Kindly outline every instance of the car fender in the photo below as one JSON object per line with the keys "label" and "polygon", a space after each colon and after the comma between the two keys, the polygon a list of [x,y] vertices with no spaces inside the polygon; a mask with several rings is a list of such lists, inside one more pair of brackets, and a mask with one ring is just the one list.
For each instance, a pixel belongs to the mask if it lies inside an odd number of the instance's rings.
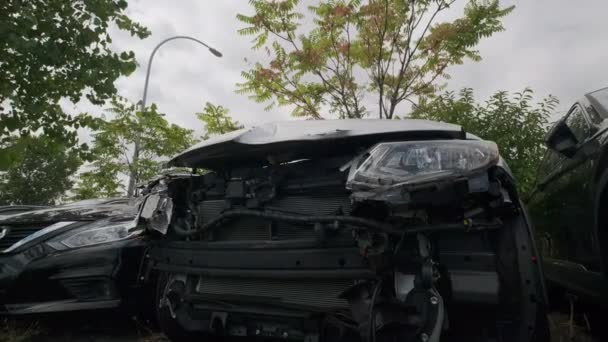
{"label": "car fender", "polygon": [[532,222],[530,219],[527,209],[522,201],[519,202],[523,217],[523,221],[526,226],[527,233],[527,237],[531,246],[532,250],[532,254],[536,259],[533,263],[537,270],[536,274],[538,275],[537,282],[537,290],[542,296],[545,306],[549,303],[547,288],[545,281],[544,274],[543,256],[538,249],[537,244],[534,233],[534,227]]}
{"label": "car fender", "polygon": [[594,236],[601,259],[601,266],[604,273],[608,272],[608,261],[606,257],[606,254],[608,246],[603,246],[602,241],[608,239],[608,231],[602,230],[599,221],[602,208],[601,209],[603,195],[608,195],[608,168],[606,168],[600,172],[602,172],[596,184],[596,191],[594,197],[594,208],[593,213],[594,217],[593,219],[594,229],[593,227]]}

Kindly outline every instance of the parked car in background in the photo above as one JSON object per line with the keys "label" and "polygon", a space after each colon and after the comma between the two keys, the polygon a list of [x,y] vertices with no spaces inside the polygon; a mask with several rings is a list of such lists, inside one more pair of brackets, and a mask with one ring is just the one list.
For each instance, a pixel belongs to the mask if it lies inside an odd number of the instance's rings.
{"label": "parked car in background", "polygon": [[569,292],[590,303],[608,305],[608,124],[608,87],[587,94],[575,103],[564,117],[557,121],[547,134],[546,141],[548,149],[538,171],[536,188],[527,203],[544,260],[546,278],[553,288]]}
{"label": "parked car in background", "polygon": [[208,173],[168,177],[147,188],[148,198],[141,213],[147,213],[152,273],[159,272],[156,306],[161,327],[172,340],[180,341],[201,332],[208,341],[228,336],[269,337],[292,341],[548,341],[544,287],[532,234],[512,177],[495,144],[465,133],[459,126],[421,120],[322,120],[279,122],[233,132],[206,140],[172,159],[171,166],[205,169]]}
{"label": "parked car in background", "polygon": [[[139,207],[125,199],[107,200],[89,200],[44,209],[24,206],[16,207],[10,210],[7,206],[0,211],[0,275],[0,314],[28,314],[79,310],[116,308],[135,298],[138,269],[141,265],[145,242],[135,224]],[[13,215],[3,215],[10,211]]]}

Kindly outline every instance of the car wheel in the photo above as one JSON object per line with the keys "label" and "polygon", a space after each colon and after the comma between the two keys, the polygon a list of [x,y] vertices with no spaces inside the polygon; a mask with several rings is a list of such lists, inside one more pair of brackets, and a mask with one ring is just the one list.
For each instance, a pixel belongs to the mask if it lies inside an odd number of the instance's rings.
{"label": "car wheel", "polygon": [[536,327],[535,330],[534,335],[531,341],[538,342],[551,342],[551,335],[549,323],[547,315],[547,311],[544,309],[539,307],[537,311]]}
{"label": "car wheel", "polygon": [[164,272],[159,274],[156,286],[156,294],[155,298],[156,316],[159,327],[169,340],[175,342],[186,342],[195,341],[214,342],[219,341],[215,337],[185,330],[171,315],[170,309],[166,306],[160,306],[159,304],[164,293],[169,277],[167,273]]}

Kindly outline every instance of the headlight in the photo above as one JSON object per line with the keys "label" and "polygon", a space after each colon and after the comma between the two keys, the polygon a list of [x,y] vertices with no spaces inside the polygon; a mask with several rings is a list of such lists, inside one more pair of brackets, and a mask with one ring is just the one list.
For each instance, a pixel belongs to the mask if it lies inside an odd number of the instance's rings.
{"label": "headlight", "polygon": [[135,221],[118,222],[102,221],[93,224],[78,228],[60,235],[48,241],[47,244],[52,247],[59,250],[97,245],[100,244],[124,240],[141,234],[142,230],[136,229],[136,225]]}
{"label": "headlight", "polygon": [[367,157],[355,171],[350,174],[347,185],[351,189],[358,186],[371,187],[382,187],[413,183],[421,183],[451,176],[466,175],[489,167],[496,164],[499,158],[498,149],[495,143],[487,141],[467,140],[435,140],[431,141],[418,141],[383,143],[376,145],[370,149]]}

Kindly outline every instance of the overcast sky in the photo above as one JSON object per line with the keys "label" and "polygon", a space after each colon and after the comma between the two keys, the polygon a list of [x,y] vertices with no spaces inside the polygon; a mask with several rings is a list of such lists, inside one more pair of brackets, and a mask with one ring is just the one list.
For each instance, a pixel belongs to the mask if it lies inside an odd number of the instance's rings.
{"label": "overcast sky", "polygon": [[[117,84],[120,94],[136,103],[141,97],[144,83],[145,67],[149,55],[155,45],[165,38],[176,35],[190,35],[206,42],[222,52],[225,56],[218,59],[202,47],[189,41],[173,41],[161,48],[154,60],[147,103],[155,102],[171,122],[201,131],[202,125],[195,117],[194,113],[201,110],[206,101],[229,107],[234,118],[246,124],[250,124],[289,118],[289,109],[281,108],[268,112],[263,111],[264,105],[254,103],[245,96],[235,94],[235,84],[241,80],[240,72],[248,68],[244,58],[251,58],[250,37],[239,36],[236,31],[241,25],[236,19],[236,13],[251,12],[246,0],[178,0],[131,0],[129,4],[129,16],[151,29],[152,35],[143,41],[133,38],[122,32],[113,33],[114,48],[118,50],[134,50],[141,67],[131,76],[119,79]],[[484,40],[478,47],[483,58],[481,62],[470,62],[450,68],[451,78],[448,83],[450,90],[465,86],[475,89],[479,101],[498,90],[518,91],[528,86],[534,89],[539,99],[549,94],[557,96],[561,102],[559,110],[566,110],[572,101],[588,91],[608,85],[608,69],[606,65],[608,49],[608,21],[604,18],[608,12],[608,0],[523,0],[519,1],[503,1],[504,5],[515,4],[516,8],[504,21],[505,31]],[[73,110],[96,112],[100,110],[79,103]],[[461,6],[456,6],[448,16],[456,16],[462,13]]]}

